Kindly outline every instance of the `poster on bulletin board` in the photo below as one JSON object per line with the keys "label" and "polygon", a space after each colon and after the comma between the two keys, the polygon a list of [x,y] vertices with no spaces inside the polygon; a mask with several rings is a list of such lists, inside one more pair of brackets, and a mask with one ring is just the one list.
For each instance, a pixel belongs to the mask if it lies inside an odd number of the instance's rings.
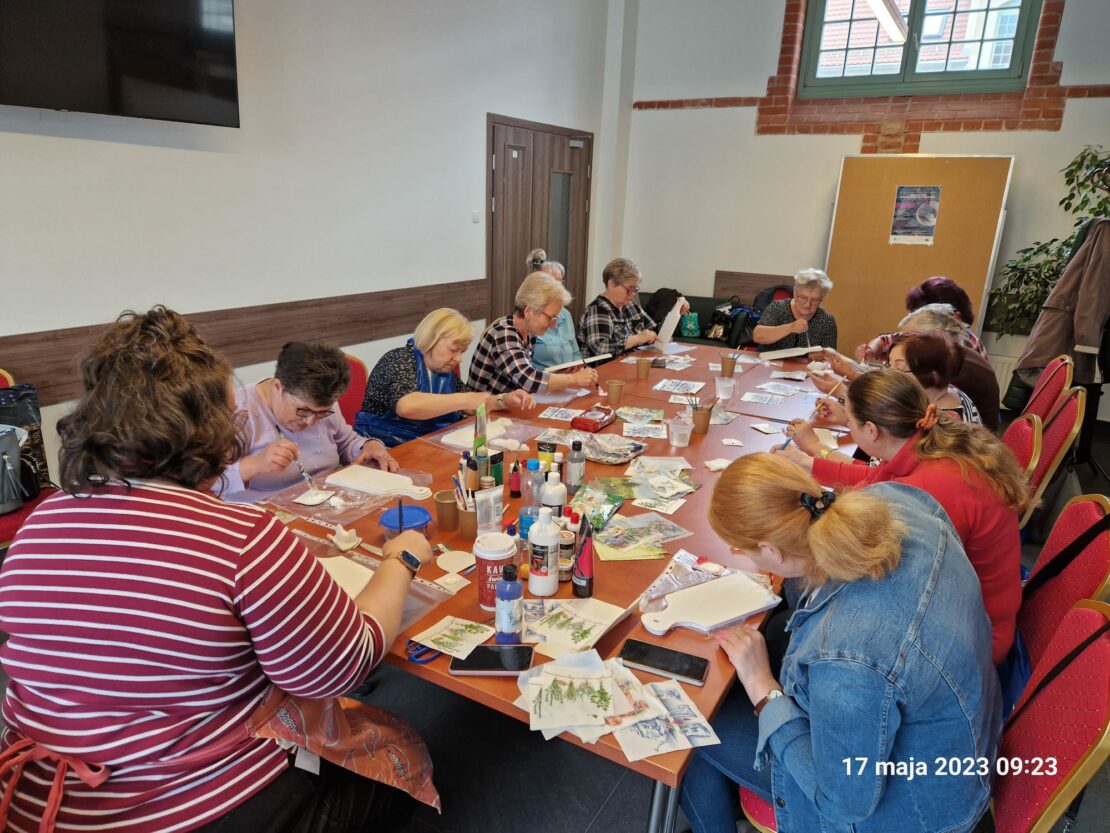
{"label": "poster on bulletin board", "polygon": [[933,245],[940,206],[941,186],[898,186],[896,192],[890,236],[889,241],[891,245]]}

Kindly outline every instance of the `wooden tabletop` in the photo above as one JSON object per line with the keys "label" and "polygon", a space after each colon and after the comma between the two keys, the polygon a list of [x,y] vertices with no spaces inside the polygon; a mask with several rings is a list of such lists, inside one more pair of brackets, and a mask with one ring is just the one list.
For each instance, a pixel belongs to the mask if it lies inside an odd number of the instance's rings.
{"label": "wooden tabletop", "polygon": [[[796,416],[805,417],[813,406],[813,397],[795,395],[776,408],[742,402],[742,392],[770,379],[771,367],[740,363],[736,377],[736,392],[727,407],[739,415],[728,425],[711,425],[706,435],[694,434],[686,448],[673,448],[667,440],[645,440],[645,455],[684,457],[693,467],[692,476],[701,486],[670,519],[694,533],[665,546],[671,554],[681,548],[711,559],[727,554],[727,546],[711,531],[706,517],[717,475],[703,467],[706,460],[721,458],[731,460],[748,453],[769,450],[786,439],[780,432],[770,436],[751,427],[770,420],[786,421]],[[386,660],[406,671],[524,722],[529,715],[512,704],[519,694],[514,678],[453,676],[448,673],[449,658],[445,655],[423,666],[408,661],[404,648],[405,640],[449,615],[492,624],[492,614],[479,608],[473,582],[404,632],[390,649]],[[615,657],[626,638],[632,637],[710,659],[710,671],[704,687],[683,686],[707,718],[713,716],[735,679],[734,670],[712,638],[681,627],[660,638],[645,631],[635,610],[595,646],[602,658]],[[699,396],[711,399],[718,371],[710,371],[707,364],[720,362],[720,351],[698,345],[686,354],[697,360],[682,372],[653,367],[647,380],[636,380],[636,365],[613,362],[598,369],[601,387],[611,378],[625,381],[621,405],[663,409],[666,419],[675,415],[683,406],[666,402],[670,394],[652,389],[661,379],[672,378],[707,382]],[[594,598],[623,607],[630,606],[667,565],[668,559],[595,563]],[[584,744],[567,732],[559,737],[672,787],[677,787],[693,752],[688,750],[659,755],[636,762],[629,762],[611,733],[594,744]],[[403,468],[429,472],[433,478],[432,490],[451,488],[450,477],[457,472],[459,454],[427,437],[391,450]],[[381,545],[385,540],[375,512],[354,525],[367,543]],[[469,550],[473,543],[454,532],[440,533],[433,520],[428,539],[454,549]],[[537,419],[544,406],[533,411],[508,415],[516,422],[567,429],[570,423]],[[587,463],[586,482],[598,476],[621,476],[626,467]],[[606,397],[590,394],[563,407],[585,409]],[[525,454],[506,453],[504,469],[507,480],[511,460],[535,455],[533,441]],[[506,488],[507,519],[518,517],[520,500],[510,501]],[[444,573],[433,563],[420,572],[432,581]],[[633,516],[643,511],[627,500],[620,513]],[[570,582],[561,583],[557,598],[572,598]],[[604,433],[621,433],[623,424],[619,419],[604,429]],[[635,672],[643,682],[660,681],[659,676]],[[722,444],[724,438],[740,439],[742,448]],[[420,503],[435,516],[434,502],[429,499]],[[787,362],[785,369],[805,367],[803,362]],[[812,390],[812,382],[785,382]],[[536,663],[547,660],[537,655]]]}

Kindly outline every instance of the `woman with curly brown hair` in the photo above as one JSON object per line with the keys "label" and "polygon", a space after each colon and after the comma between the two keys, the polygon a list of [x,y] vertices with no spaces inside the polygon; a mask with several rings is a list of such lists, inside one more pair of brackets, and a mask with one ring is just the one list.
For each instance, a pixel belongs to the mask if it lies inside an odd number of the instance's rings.
{"label": "woman with curly brown hair", "polygon": [[[823,448],[815,457],[793,447],[781,452],[828,485],[868,484],[890,480],[918,487],[932,495],[946,510],[978,575],[985,607],[992,623],[994,659],[997,665],[1007,656],[1014,638],[1017,611],[1021,601],[1019,516],[1031,502],[1028,484],[1009,449],[985,428],[965,423],[939,411],[913,376],[890,370],[877,370],[862,375],[849,387],[845,403],[847,423],[860,450],[884,462],[875,467],[829,459],[831,451]],[[793,426],[804,433],[805,426]]]}
{"label": "woman with curly brown hair", "polygon": [[944,777],[916,778],[894,767],[951,756],[993,762],[1001,723],[998,680],[990,661],[988,629],[973,571],[941,506],[930,495],[897,483],[880,483],[839,494],[824,489],[815,479],[776,455],[754,454],[736,460],[721,474],[712,497],[708,521],[730,550],[716,559],[746,571],[765,571],[801,581],[805,591],[789,622],[791,641],[779,672],[773,674],[763,634],[748,623],[714,634],[736,671],[739,683],[712,720],[721,744],[698,748],[681,785],[680,801],[696,833],[732,833],[735,829],[736,782],[773,803],[778,830],[925,833],[971,831],[989,803],[992,768]]}
{"label": "woman with curly brown hair", "polygon": [[359,830],[398,795],[398,785],[427,800],[431,768],[417,745],[409,784],[392,774],[381,784],[322,761],[318,777],[291,767],[290,754],[275,739],[270,724],[294,697],[324,703],[359,687],[399,631],[402,607],[413,573],[404,552],[422,563],[432,556],[426,540],[409,532],[386,543],[387,557],[368,588],[353,602],[291,532],[266,511],[222,502],[209,491],[241,451],[231,394],[231,368],[182,316],[159,306],[144,314],[126,313],[98,339],[82,362],[84,392],[72,413],[59,421],[61,492],[39,505],[16,536],[0,572],[0,625],[10,636],[0,653],[9,681],[3,704],[5,729],[0,746],[0,773],[6,775],[10,806],[0,805],[1,829],[87,829],[125,833],[194,830],[215,822],[235,831]]}

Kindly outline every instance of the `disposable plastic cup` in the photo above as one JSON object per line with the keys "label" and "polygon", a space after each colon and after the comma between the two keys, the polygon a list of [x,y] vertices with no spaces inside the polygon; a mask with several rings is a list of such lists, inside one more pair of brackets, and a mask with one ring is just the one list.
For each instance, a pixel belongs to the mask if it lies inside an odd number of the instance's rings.
{"label": "disposable plastic cup", "polygon": [[691,421],[680,419],[673,419],[668,422],[669,436],[669,442],[672,447],[685,447],[689,445],[693,424]]}
{"label": "disposable plastic cup", "polygon": [[720,402],[727,403],[730,401],[734,393],[736,380],[731,377],[722,376],[715,379],[716,395]]}

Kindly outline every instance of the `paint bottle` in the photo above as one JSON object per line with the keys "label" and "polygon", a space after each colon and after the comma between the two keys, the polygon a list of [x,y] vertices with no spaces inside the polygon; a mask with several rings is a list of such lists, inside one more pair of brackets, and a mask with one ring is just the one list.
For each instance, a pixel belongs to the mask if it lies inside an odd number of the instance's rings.
{"label": "paint bottle", "polygon": [[499,644],[519,644],[521,640],[523,621],[523,586],[517,575],[517,565],[509,564],[503,567],[502,579],[497,582],[495,608],[495,641]]}
{"label": "paint bottle", "polygon": [[574,495],[582,485],[584,478],[586,457],[583,451],[581,440],[573,440],[572,447],[566,464],[564,481],[569,494]]}
{"label": "paint bottle", "polygon": [[[545,486],[545,475],[542,469],[542,462],[530,460],[528,474],[531,485],[531,498],[527,504],[539,508],[542,503],[542,496]],[[533,462],[535,462],[535,468],[531,467]]]}
{"label": "paint bottle", "polygon": [[544,506],[539,512],[539,517],[529,530],[530,571],[528,577],[528,590],[533,596],[553,596],[558,591],[558,531],[551,519],[551,510]]}
{"label": "paint bottle", "polygon": [[549,470],[559,474],[561,478],[564,476],[564,456],[562,452],[556,452],[554,455],[552,464]]}
{"label": "paint bottle", "polygon": [[511,467],[509,476],[510,498],[515,499],[521,498],[522,494],[521,487],[521,473],[519,461],[514,461]]}
{"label": "paint bottle", "polygon": [[577,597],[584,598],[593,597],[593,574],[594,570],[593,555],[592,528],[587,524],[578,555],[574,562],[571,578],[573,594]]}
{"label": "paint bottle", "polygon": [[559,473],[552,472],[547,475],[547,481],[541,496],[541,507],[546,507],[551,509],[552,518],[561,518],[567,501],[567,488],[561,483]]}

